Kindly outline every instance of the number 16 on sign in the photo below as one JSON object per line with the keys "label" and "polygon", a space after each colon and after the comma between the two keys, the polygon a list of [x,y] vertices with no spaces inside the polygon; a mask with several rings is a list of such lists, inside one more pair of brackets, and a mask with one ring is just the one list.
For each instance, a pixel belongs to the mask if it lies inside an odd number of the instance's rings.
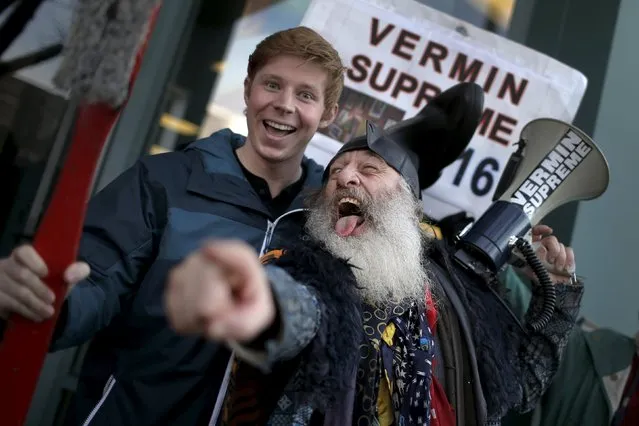
{"label": "number 16 on sign", "polygon": [[469,187],[474,195],[481,197],[492,193],[495,187],[498,175],[500,171],[500,164],[496,158],[488,156],[480,160],[474,168],[468,169],[475,154],[475,148],[468,148],[457,160],[459,167],[453,179],[452,185],[459,187],[464,182],[468,182]]}

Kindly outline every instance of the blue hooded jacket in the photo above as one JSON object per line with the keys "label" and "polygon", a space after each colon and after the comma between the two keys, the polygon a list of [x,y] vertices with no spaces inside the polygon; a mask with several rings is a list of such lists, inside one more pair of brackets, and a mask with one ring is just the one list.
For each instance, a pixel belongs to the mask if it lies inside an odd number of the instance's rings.
{"label": "blue hooded jacket", "polygon": [[262,254],[270,247],[281,247],[299,235],[305,216],[302,209],[307,190],[320,188],[323,168],[305,157],[306,178],[304,188],[283,216],[273,217],[246,179],[233,151],[244,143],[245,138],[226,129],[189,145],[185,150],[143,158],[94,197],[89,205],[80,248],[80,258],[91,265],[91,276],[73,288],[64,304],[51,347],[54,351],[80,345],[92,339],[82,369],[73,407],[67,415],[67,425],[185,425],[206,424],[214,406],[230,353],[225,346],[198,338],[178,335],[169,328],[163,309],[163,295],[166,277],[170,268],[209,239],[242,239]]}

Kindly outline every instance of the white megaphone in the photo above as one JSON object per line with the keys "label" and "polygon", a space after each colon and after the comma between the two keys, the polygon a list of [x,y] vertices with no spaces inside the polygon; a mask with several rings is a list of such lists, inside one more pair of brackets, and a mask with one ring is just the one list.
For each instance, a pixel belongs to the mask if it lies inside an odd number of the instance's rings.
{"label": "white megaphone", "polygon": [[572,201],[595,199],[606,191],[609,181],[609,167],[603,154],[589,136],[575,126],[555,119],[544,118],[531,121],[522,130],[517,151],[512,155],[497,188],[492,205],[476,222],[461,232],[457,239],[456,260],[465,267],[483,276],[492,275],[516,256],[526,261],[536,275],[544,291],[544,310],[540,317],[531,321],[528,326],[534,330],[539,330],[545,326],[553,312],[555,303],[554,287],[543,264],[537,258],[530,242],[530,230],[548,214],[558,207]]}

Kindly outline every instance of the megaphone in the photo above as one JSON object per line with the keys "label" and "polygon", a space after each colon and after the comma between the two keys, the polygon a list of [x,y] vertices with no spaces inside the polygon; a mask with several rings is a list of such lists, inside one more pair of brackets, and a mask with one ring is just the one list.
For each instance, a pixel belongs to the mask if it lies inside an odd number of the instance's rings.
{"label": "megaphone", "polygon": [[589,136],[575,126],[555,119],[541,118],[529,122],[522,130],[517,150],[512,155],[497,187],[492,205],[479,219],[461,232],[456,239],[455,259],[464,267],[482,276],[493,275],[516,256],[528,263],[544,290],[544,308],[539,318],[532,319],[527,325],[531,330],[540,330],[547,324],[554,310],[555,302],[554,286],[545,268],[536,256],[529,239],[531,228],[537,224],[549,213],[568,202],[594,199],[604,193],[609,183],[609,167],[604,155]]}

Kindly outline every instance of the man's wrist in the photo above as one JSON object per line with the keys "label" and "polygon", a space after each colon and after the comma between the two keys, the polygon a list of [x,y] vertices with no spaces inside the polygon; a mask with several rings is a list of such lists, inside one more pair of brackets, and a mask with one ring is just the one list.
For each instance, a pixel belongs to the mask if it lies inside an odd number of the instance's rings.
{"label": "man's wrist", "polygon": [[265,351],[266,342],[278,339],[281,333],[282,325],[280,310],[275,302],[273,297],[271,301],[274,310],[273,319],[268,327],[261,332],[258,336],[251,341],[246,343],[246,347],[254,350]]}

